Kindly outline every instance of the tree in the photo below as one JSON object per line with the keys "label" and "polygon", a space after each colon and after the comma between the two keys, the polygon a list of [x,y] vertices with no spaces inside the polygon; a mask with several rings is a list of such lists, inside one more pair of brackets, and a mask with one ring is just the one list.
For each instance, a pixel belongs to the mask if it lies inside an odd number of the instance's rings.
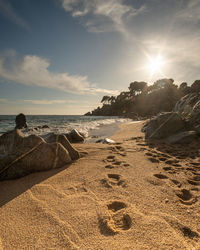
{"label": "tree", "polygon": [[109,102],[110,96],[103,96],[103,99],[102,97],[101,103],[105,103],[104,104]]}
{"label": "tree", "polygon": [[187,88],[188,86],[187,87],[187,82],[182,82],[179,87],[180,90],[183,90]]}
{"label": "tree", "polygon": [[142,82],[134,81],[135,82],[131,82],[129,88],[131,94],[133,95],[140,94],[146,87],[147,89],[147,84],[146,82]]}
{"label": "tree", "polygon": [[200,80],[195,80],[195,81],[191,86],[192,93],[193,92],[200,92]]}

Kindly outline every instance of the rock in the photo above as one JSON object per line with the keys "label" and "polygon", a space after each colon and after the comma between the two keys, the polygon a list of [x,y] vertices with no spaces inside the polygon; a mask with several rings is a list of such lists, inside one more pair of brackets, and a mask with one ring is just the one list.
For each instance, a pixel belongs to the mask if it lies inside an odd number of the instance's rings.
{"label": "rock", "polygon": [[43,129],[48,128],[50,127],[47,125],[43,125],[41,128]]}
{"label": "rock", "polygon": [[69,153],[72,160],[76,160],[76,159],[80,158],[80,156],[79,152],[75,149],[73,147],[70,143],[66,136],[61,134],[60,135],[58,134],[50,133],[44,136],[43,137],[46,142],[51,143],[56,143],[54,142],[58,143],[62,144],[62,145]]}
{"label": "rock", "polygon": [[96,143],[100,143],[109,144],[115,143],[115,141],[108,138],[104,138],[106,139],[100,139],[96,141]]}
{"label": "rock", "polygon": [[76,129],[73,129],[69,134],[72,141],[73,142],[83,142],[84,140],[84,138],[82,134],[81,136],[81,132],[80,134]]}
{"label": "rock", "polygon": [[65,135],[69,142],[72,143],[73,143],[73,139],[72,139],[70,134],[68,133],[66,134],[62,134]]}
{"label": "rock", "polygon": [[166,139],[166,142],[172,144],[186,144],[190,143],[195,139],[197,138],[197,132],[195,131],[183,131],[185,132],[181,132],[177,134],[173,135]]}
{"label": "rock", "polygon": [[197,93],[191,93],[185,96],[178,101],[175,106],[174,111],[178,113],[188,124],[190,128],[193,128],[199,125],[200,123],[200,92],[195,92]]}
{"label": "rock", "polygon": [[62,167],[68,163],[72,160],[69,152],[62,144],[57,142],[51,143],[47,143],[40,137],[35,135],[31,135],[26,138],[19,130],[15,130],[6,133],[1,136],[0,139],[0,180],[12,179],[21,177],[30,173],[35,172],[47,170],[54,168]]}
{"label": "rock", "polygon": [[98,136],[97,135],[93,135],[93,136],[90,137],[92,138],[98,138]]}
{"label": "rock", "polygon": [[145,137],[147,138],[158,139],[167,138],[168,143],[190,143],[193,139],[197,138],[197,135],[200,135],[200,92],[194,92],[196,93],[191,93],[185,96],[178,101],[175,106],[173,112],[161,114],[152,119],[143,126],[142,132],[145,132]]}
{"label": "rock", "polygon": [[198,133],[196,134],[200,135],[200,125],[198,125],[194,127],[194,130]]}
{"label": "rock", "polygon": [[181,131],[185,130],[185,124],[181,117],[181,116],[176,113],[172,112],[167,112],[169,113],[164,113],[160,114],[145,124],[142,130],[144,133],[145,131],[145,138],[150,139],[159,139],[166,138]]}
{"label": "rock", "polygon": [[21,113],[17,115],[15,119],[16,127],[14,128],[18,129],[27,128],[27,124],[25,115],[22,113]]}

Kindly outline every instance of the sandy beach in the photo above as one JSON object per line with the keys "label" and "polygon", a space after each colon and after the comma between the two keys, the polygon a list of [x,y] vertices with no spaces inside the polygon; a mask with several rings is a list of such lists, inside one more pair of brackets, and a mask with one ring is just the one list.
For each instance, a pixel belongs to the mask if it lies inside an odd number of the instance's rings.
{"label": "sandy beach", "polygon": [[61,169],[55,169],[45,172],[35,173],[16,180],[0,182],[0,214],[1,218],[0,231],[0,249],[111,249],[200,249],[200,154],[199,141],[195,141],[188,146],[178,145],[169,146],[163,143],[154,142],[146,143],[141,128],[144,122],[122,124],[120,128],[111,138],[117,143],[111,145],[98,143],[82,144],[72,144],[81,152],[82,158]]}

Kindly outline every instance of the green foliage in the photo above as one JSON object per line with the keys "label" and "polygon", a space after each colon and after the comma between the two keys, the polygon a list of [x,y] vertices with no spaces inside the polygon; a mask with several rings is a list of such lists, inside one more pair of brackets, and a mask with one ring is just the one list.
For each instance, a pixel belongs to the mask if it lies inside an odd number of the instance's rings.
{"label": "green foliage", "polygon": [[183,82],[179,87],[174,84],[174,80],[165,78],[157,80],[154,84],[149,86],[146,82],[141,82],[135,81],[130,83],[129,88],[128,86],[129,91],[125,91],[121,92],[118,96],[103,96],[102,101],[101,99],[102,106],[95,109],[91,112],[86,113],[85,115],[122,116],[133,118],[140,116],[150,116],[155,115],[160,112],[167,112],[172,110],[176,102],[183,96],[189,93],[194,92],[200,92],[200,80],[196,80],[189,88],[186,82]]}

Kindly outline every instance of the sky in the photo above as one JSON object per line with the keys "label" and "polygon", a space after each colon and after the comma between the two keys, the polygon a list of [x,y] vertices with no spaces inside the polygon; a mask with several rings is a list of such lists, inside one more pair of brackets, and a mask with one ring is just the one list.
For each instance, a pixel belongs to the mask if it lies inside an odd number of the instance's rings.
{"label": "sky", "polygon": [[186,81],[190,86],[195,80],[200,78],[200,0],[194,0],[66,0],[0,0],[0,114],[17,114],[21,112],[29,114],[76,115],[83,114],[97,107],[104,95],[116,95],[122,91],[127,91],[130,82],[137,81],[145,81],[151,84],[157,79],[166,78],[173,78],[177,85]]}

